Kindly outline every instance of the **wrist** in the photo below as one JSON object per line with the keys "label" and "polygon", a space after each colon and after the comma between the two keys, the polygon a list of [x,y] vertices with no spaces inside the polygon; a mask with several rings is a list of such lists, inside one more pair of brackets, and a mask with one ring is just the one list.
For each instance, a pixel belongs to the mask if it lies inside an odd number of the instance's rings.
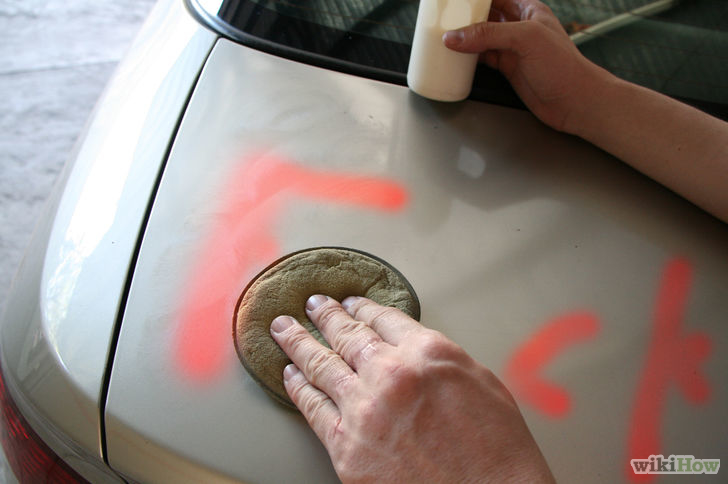
{"label": "wrist", "polygon": [[623,97],[625,90],[629,89],[630,84],[597,65],[590,63],[587,70],[582,76],[582,81],[571,97],[572,105],[564,122],[562,131],[593,142],[605,125],[605,117],[611,116],[611,111],[621,103],[620,99]]}

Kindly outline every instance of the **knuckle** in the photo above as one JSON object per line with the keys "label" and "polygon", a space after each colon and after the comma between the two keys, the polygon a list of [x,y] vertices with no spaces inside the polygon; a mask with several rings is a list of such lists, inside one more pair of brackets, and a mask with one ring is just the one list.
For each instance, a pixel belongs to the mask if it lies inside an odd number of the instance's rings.
{"label": "knuckle", "polygon": [[336,343],[336,347],[342,355],[353,357],[361,356],[366,349],[367,351],[365,359],[370,359],[376,351],[376,346],[381,340],[372,335],[367,335],[367,329],[360,326],[348,328],[347,334],[339,334]]}
{"label": "knuckle", "polygon": [[531,2],[526,3],[522,11],[521,18],[530,20],[538,13],[543,12],[542,8],[543,4],[539,1]]}
{"label": "knuckle", "polygon": [[356,407],[356,411],[358,416],[356,424],[356,431],[365,433],[374,440],[379,440],[392,431],[392,422],[390,416],[392,409],[392,402],[384,398],[376,398],[372,397],[361,400]]}
{"label": "knuckle", "polygon": [[493,22],[480,22],[464,27],[459,30],[462,34],[462,40],[456,49],[463,52],[469,52],[473,53],[485,51],[492,47],[494,37],[497,33]]}
{"label": "knuckle", "polygon": [[421,374],[416,367],[405,364],[403,361],[390,358],[380,363],[380,387],[381,395],[386,399],[392,399],[393,397],[404,398],[413,394],[417,390],[421,378]]}
{"label": "knuckle", "polygon": [[331,335],[331,342],[334,347],[339,348],[345,347],[359,331],[359,324],[352,320],[345,320],[347,321],[342,321],[336,329],[336,332]]}
{"label": "knuckle", "polygon": [[308,416],[309,420],[314,421],[321,419],[321,413],[326,402],[318,395],[312,392],[304,393],[299,394],[299,408],[303,414]]}
{"label": "knuckle", "polygon": [[510,391],[500,379],[495,374],[491,369],[479,364],[477,365],[478,371],[477,375],[480,382],[484,383],[487,387],[491,389],[493,395],[499,398],[509,406],[517,408],[517,404],[515,399]]}
{"label": "knuckle", "polygon": [[402,361],[398,359],[388,358],[381,363],[381,371],[382,375],[385,379],[392,380],[397,380],[405,378],[409,376],[410,372],[408,368]]}
{"label": "knuckle", "polygon": [[533,5],[532,9],[534,13],[544,14],[550,16],[554,15],[552,10],[549,6],[542,2],[538,2]]}
{"label": "knuckle", "polygon": [[290,380],[286,385],[286,389],[292,401],[300,408],[304,405],[306,399],[304,390],[307,382],[303,379],[299,378],[295,378]]}
{"label": "knuckle", "polygon": [[286,353],[294,353],[299,354],[304,352],[306,347],[309,342],[310,335],[304,330],[295,330],[293,331],[289,331],[285,333],[284,344],[290,350]]}
{"label": "knuckle", "polygon": [[312,314],[312,319],[316,326],[321,327],[329,326],[345,315],[342,308],[336,305],[331,301],[327,301]]}
{"label": "knuckle", "polygon": [[521,46],[525,47],[545,38],[550,32],[549,26],[540,21],[535,20],[533,21],[524,22],[522,26],[523,31],[521,36],[515,40]]}
{"label": "knuckle", "polygon": [[426,330],[420,333],[418,344],[422,357],[427,360],[460,360],[465,353],[460,347],[438,331],[432,330]]}
{"label": "knuckle", "polygon": [[384,326],[388,324],[394,317],[399,317],[401,312],[397,308],[384,306],[380,306],[373,311],[369,321],[370,325],[377,326]]}
{"label": "knuckle", "polygon": [[368,314],[376,311],[376,309],[379,305],[375,302],[369,299],[363,297],[359,297],[352,304],[349,308],[349,311],[353,318],[357,320],[364,321],[368,318]]}
{"label": "knuckle", "polygon": [[501,382],[497,377],[492,371],[491,369],[481,365],[478,365],[479,374],[478,376],[480,381],[484,382],[487,386],[492,387],[497,387],[502,386]]}
{"label": "knuckle", "polygon": [[338,395],[343,395],[350,391],[356,380],[356,376],[353,374],[347,374],[337,379],[335,383],[334,388]]}
{"label": "knuckle", "polygon": [[468,29],[466,31],[465,36],[465,40],[473,43],[478,42],[482,42],[488,37],[489,29],[487,22],[480,22],[473,25]]}
{"label": "knuckle", "polygon": [[359,420],[363,425],[368,426],[378,423],[381,419],[379,413],[379,404],[377,399],[372,397],[370,398],[365,398],[360,401],[357,406],[357,415],[359,415]]}
{"label": "knuckle", "polygon": [[322,349],[316,352],[309,358],[305,362],[303,370],[304,374],[308,376],[313,382],[321,381],[324,376],[331,371],[332,366],[334,365],[334,360],[339,357],[330,350],[326,349]]}
{"label": "knuckle", "polygon": [[371,304],[374,302],[364,297],[355,297],[349,306],[347,312],[352,315],[353,318],[357,319],[361,319],[361,315],[364,310]]}

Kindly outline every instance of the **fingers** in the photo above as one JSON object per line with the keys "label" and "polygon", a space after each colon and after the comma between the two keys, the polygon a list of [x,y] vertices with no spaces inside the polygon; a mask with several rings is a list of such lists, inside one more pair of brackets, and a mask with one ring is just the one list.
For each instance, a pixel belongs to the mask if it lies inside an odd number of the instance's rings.
{"label": "fingers", "polygon": [[283,376],[284,385],[291,399],[304,416],[318,437],[328,449],[328,439],[333,433],[334,427],[340,419],[341,415],[337,405],[324,393],[312,385],[294,364],[290,364],[284,369]]}
{"label": "fingers", "polygon": [[399,345],[408,333],[414,330],[423,328],[419,323],[396,308],[382,306],[366,298],[360,297],[351,297],[343,300],[342,305],[349,315],[355,319],[364,322],[380,335],[384,341],[392,345]]}
{"label": "fingers", "polygon": [[304,374],[307,380],[330,397],[334,402],[338,403],[342,389],[356,375],[352,369],[337,353],[322,345],[302,326],[294,319],[289,316],[279,316],[271,324],[271,335],[281,348]]}
{"label": "fingers", "polygon": [[306,311],[308,316],[314,324],[321,332],[334,350],[356,371],[379,351],[379,347],[383,342],[382,337],[366,324],[353,318],[337,301],[329,297],[320,295],[314,295],[306,302]]}
{"label": "fingers", "polygon": [[491,10],[496,10],[502,13],[505,20],[512,21],[532,19],[546,13],[552,13],[550,8],[542,2],[538,0],[493,0],[491,6]]}
{"label": "fingers", "polygon": [[530,0],[526,2],[511,0],[493,0],[491,4],[491,12],[496,11],[500,12],[505,20],[512,21],[521,20],[523,16],[524,6],[532,2]]}
{"label": "fingers", "polygon": [[459,29],[446,32],[443,36],[443,42],[448,48],[465,53],[478,53],[490,50],[508,50],[521,53],[531,45],[538,41],[544,30],[550,30],[561,33],[565,33],[558,20],[548,6],[536,0],[494,0],[488,22],[481,22]]}
{"label": "fingers", "polygon": [[487,20],[490,22],[503,22],[508,21],[514,19],[509,19],[506,14],[494,8],[491,8]]}
{"label": "fingers", "polygon": [[446,32],[443,36],[443,42],[448,48],[465,53],[478,53],[490,50],[516,50],[516,45],[515,43],[518,38],[518,32],[523,24],[519,22],[482,22],[460,29]]}

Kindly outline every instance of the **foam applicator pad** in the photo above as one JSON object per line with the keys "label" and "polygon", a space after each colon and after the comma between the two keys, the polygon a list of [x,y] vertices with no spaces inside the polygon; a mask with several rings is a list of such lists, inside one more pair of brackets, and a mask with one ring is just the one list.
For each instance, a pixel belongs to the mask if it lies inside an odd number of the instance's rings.
{"label": "foam applicator pad", "polygon": [[308,298],[315,294],[325,294],[339,301],[349,296],[361,296],[369,298],[382,305],[395,307],[414,318],[419,320],[420,312],[419,302],[413,289],[400,273],[380,259],[356,250],[337,248],[315,248],[294,253],[275,262],[252,280],[244,290],[238,302],[233,322],[233,337],[239,358],[250,375],[275,399],[281,403],[295,408],[283,386],[282,373],[285,366],[291,362],[270,335],[270,325],[273,319],[280,315],[289,315],[295,318],[322,344],[329,346],[321,334],[308,319],[305,312],[305,305]]}

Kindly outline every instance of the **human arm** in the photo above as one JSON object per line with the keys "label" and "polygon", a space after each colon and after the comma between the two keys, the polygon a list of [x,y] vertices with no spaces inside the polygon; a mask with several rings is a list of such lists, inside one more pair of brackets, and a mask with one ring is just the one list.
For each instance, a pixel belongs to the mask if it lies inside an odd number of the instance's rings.
{"label": "human arm", "polygon": [[284,371],[284,386],[328,451],[337,474],[345,482],[553,482],[553,478],[510,393],[490,371],[467,355],[464,350],[440,333],[426,328],[395,309],[382,307],[365,298],[348,298],[340,304],[331,298],[315,295],[307,302],[307,314],[333,348],[322,347],[299,323],[287,316],[276,318],[271,326],[271,335],[293,361]]}
{"label": "human arm", "polygon": [[573,133],[593,143],[722,220],[728,223],[728,123],[720,120],[654,91],[616,78],[608,78],[592,101],[592,109],[600,115],[583,113],[580,120],[573,128]]}
{"label": "human arm", "polygon": [[582,56],[548,7],[536,0],[494,0],[489,21],[444,34],[444,43],[450,48],[464,52],[481,52],[487,64],[501,71],[530,110],[544,122],[555,129],[579,136],[610,153],[724,221],[728,221],[728,124],[667,96],[619,79]]}

